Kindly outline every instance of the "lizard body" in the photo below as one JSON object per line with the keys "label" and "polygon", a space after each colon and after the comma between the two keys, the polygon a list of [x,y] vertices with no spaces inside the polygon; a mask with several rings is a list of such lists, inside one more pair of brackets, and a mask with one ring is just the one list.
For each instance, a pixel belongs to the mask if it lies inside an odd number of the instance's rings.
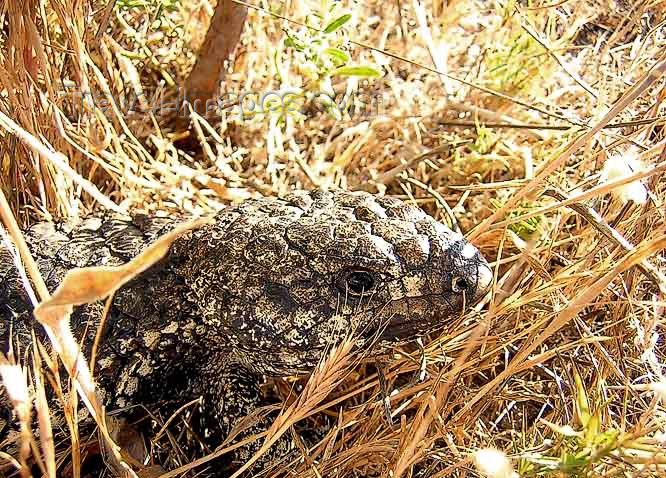
{"label": "lizard body", "polygon": [[[118,291],[106,321],[94,374],[108,410],[167,400],[180,404],[202,396],[206,415],[201,436],[222,438],[236,421],[262,402],[255,378],[261,375],[280,377],[308,373],[328,349],[352,330],[359,343],[402,341],[443,327],[487,291],[492,275],[487,263],[470,243],[417,208],[396,199],[361,193],[315,191],[291,194],[283,199],[252,199],[219,212],[212,224],[188,232],[173,243],[167,257]],[[54,290],[68,270],[75,267],[122,264],[181,221],[177,218],[140,217],[131,219],[114,217],[86,219],[55,224],[42,222],[26,231],[26,238],[50,290]],[[0,243],[0,335],[5,352],[11,339],[20,350],[27,351],[33,329],[39,328],[31,316],[32,307],[8,249]],[[87,353],[93,341],[104,305],[95,304],[77,308],[72,317],[72,329]]]}

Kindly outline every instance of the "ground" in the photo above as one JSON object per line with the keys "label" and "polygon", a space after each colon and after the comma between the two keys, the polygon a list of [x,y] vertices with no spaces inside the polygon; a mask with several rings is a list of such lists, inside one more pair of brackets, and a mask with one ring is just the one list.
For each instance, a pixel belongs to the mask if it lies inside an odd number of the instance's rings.
{"label": "ground", "polygon": [[[215,6],[204,0],[118,0],[114,3],[7,0],[0,8],[0,186],[21,225],[47,218],[79,215],[102,208],[166,214],[175,210],[200,216],[250,196],[283,194],[294,189],[343,188],[398,195],[452,225],[453,221],[493,264],[497,278],[493,293],[439,337],[425,337],[423,352],[411,344],[378,359],[368,359],[334,381],[323,367],[295,401],[290,381],[276,383],[274,392],[290,404],[284,423],[335,423],[317,447],[307,450],[307,458],[271,471],[270,476],[286,476],[288,469],[302,476],[440,476],[479,473],[490,476],[659,475],[658,466],[666,460],[664,352],[661,341],[665,294],[664,149],[666,6],[662,0],[616,1],[300,2],[253,2],[221,91],[246,100],[221,117],[183,122],[154,98],[174,105],[188,76]],[[252,110],[252,94],[301,90],[307,95],[329,91],[329,83],[337,90],[379,95],[377,110],[323,111],[308,103],[302,112]],[[336,61],[377,71],[379,76],[328,76]],[[304,27],[304,22],[324,31],[349,12],[350,21],[326,34]],[[79,459],[63,446],[55,451],[66,462]],[[112,108],[101,92],[109,92],[117,107]],[[328,387],[314,394],[312,383]]]}

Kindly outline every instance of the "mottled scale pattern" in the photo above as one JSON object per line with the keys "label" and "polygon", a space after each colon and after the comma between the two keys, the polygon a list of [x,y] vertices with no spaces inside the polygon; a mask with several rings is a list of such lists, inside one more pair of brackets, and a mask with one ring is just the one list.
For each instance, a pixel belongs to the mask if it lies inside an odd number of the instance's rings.
{"label": "mottled scale pattern", "polygon": [[[200,396],[210,409],[204,413],[202,436],[223,437],[232,424],[262,401],[255,383],[261,375],[280,377],[308,373],[330,346],[353,332],[360,345],[373,343],[380,347],[443,328],[486,292],[492,278],[489,267],[478,251],[461,236],[420,210],[399,200],[362,193],[319,191],[293,193],[283,198],[252,199],[219,212],[211,224],[186,233],[172,245],[168,257],[122,288],[116,295],[104,329],[95,372],[108,410],[168,400],[180,405]],[[125,262],[184,219],[177,217],[106,217],[34,225],[25,236],[51,291],[55,289],[69,268]],[[40,332],[31,317],[32,309],[7,247],[0,244],[0,337],[6,351],[10,338],[25,351],[33,328]],[[98,304],[78,308],[72,317],[73,329],[88,351],[92,343],[103,306]],[[233,382],[248,385],[235,390]]]}

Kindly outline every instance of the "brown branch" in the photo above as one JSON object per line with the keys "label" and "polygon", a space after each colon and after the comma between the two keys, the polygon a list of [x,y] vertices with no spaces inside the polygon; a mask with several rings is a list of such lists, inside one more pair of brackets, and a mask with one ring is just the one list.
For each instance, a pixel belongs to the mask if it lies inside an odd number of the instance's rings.
{"label": "brown branch", "polygon": [[247,7],[236,3],[232,0],[219,0],[203,43],[198,53],[196,62],[186,82],[186,91],[187,99],[194,111],[206,117],[207,104],[213,104],[218,93],[218,87],[225,77],[225,62],[229,60],[239,40],[247,14]]}

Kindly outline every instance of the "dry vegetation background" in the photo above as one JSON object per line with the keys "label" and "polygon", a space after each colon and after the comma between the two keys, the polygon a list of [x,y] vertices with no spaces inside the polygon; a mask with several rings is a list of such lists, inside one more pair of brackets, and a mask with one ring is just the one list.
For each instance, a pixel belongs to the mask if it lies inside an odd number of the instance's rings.
{"label": "dry vegetation background", "polygon": [[[118,102],[139,92],[176,98],[193,65],[215,5],[203,0],[36,1],[5,0],[0,6],[0,185],[21,225],[45,218],[80,215],[97,208],[150,212],[179,210],[202,216],[251,195],[280,195],[293,189],[342,187],[397,195],[451,224],[452,218],[493,263],[497,280],[492,295],[437,337],[426,339],[424,353],[408,345],[381,359],[385,384],[371,359],[342,374],[346,361],[332,362],[316,373],[298,400],[289,395],[289,382],[274,385],[288,405],[275,432],[287,432],[293,422],[313,426],[325,419],[334,425],[319,444],[266,472],[266,476],[513,476],[661,476],[666,468],[666,386],[663,339],[665,257],[666,141],[666,4],[663,0],[395,1],[340,2],[354,17],[338,34],[355,64],[376,66],[381,78],[335,78],[336,87],[381,92],[384,99],[379,116],[335,118],[324,112],[306,111],[304,115],[237,115],[209,121],[195,116],[190,127],[171,114],[130,112],[91,102],[72,110],[66,90],[109,91]],[[285,45],[286,31],[307,43],[312,36],[300,23],[333,3],[255,1],[223,88],[232,92],[276,90],[289,87],[313,88],[306,60]],[[77,474],[68,442],[57,440],[58,476]],[[186,477],[205,470],[180,459]],[[381,390],[395,391],[385,401]],[[422,381],[410,380],[421,369]]]}

